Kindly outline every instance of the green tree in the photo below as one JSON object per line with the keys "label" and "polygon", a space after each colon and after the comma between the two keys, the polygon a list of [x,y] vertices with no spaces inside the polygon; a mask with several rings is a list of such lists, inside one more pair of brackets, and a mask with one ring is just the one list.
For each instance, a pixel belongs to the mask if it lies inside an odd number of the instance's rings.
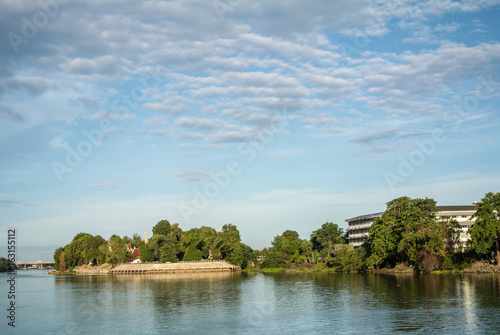
{"label": "green tree", "polygon": [[314,250],[321,252],[323,250],[327,250],[328,253],[333,250],[333,245],[346,243],[343,237],[344,233],[342,228],[340,228],[337,224],[330,222],[325,222],[321,228],[316,230],[311,234],[310,239],[313,245]]}
{"label": "green tree", "polygon": [[150,239],[149,240],[147,246],[153,253],[154,259],[154,261],[159,261],[161,257],[161,249],[162,247],[167,245],[167,236],[163,235],[156,234]]}
{"label": "green tree", "polygon": [[153,262],[154,260],[154,253],[148,245],[144,245],[140,250],[140,258],[141,262]]}
{"label": "green tree", "polygon": [[287,266],[285,260],[282,256],[280,252],[276,251],[272,250],[274,251],[269,252],[266,256],[262,262],[260,266],[262,268],[279,268]]}
{"label": "green tree", "polygon": [[355,249],[348,245],[344,245],[334,251],[334,254],[332,258],[330,258],[328,264],[336,269],[340,271],[347,272],[357,272],[361,271],[365,269],[365,259],[366,253],[364,247],[359,247]]}
{"label": "green tree", "polygon": [[165,243],[169,248],[173,255],[175,255],[176,259],[182,259],[183,255],[185,251],[185,244],[183,240],[183,232],[178,223],[170,225],[170,230],[167,235],[166,234],[164,239]]}
{"label": "green tree", "polygon": [[109,252],[107,253],[106,262],[108,263],[117,264],[129,262],[128,261],[127,249],[126,244],[120,236],[112,235],[108,241],[107,245],[108,245]]}
{"label": "green tree", "polygon": [[310,263],[314,263],[315,261],[314,256],[313,243],[309,240],[304,239],[300,241],[299,249],[299,253],[305,257],[306,261]]}
{"label": "green tree", "polygon": [[160,250],[161,251],[160,256],[160,261],[162,262],[166,262],[177,263],[178,261],[177,257],[176,256],[172,250],[168,245],[164,245]]}
{"label": "green tree", "polygon": [[132,247],[140,248],[144,245],[145,245],[144,241],[140,235],[136,233],[134,233],[132,239]]}
{"label": "green tree", "polygon": [[103,246],[106,246],[106,242],[100,235],[94,236],[87,233],[78,233],[69,244],[62,248],[57,248],[54,254],[55,268],[59,270],[59,264],[61,253],[64,249],[65,265],[67,269],[70,269],[83,264],[100,264],[105,260],[105,255],[103,252]]}
{"label": "green tree", "polygon": [[398,262],[408,262],[423,270],[427,270],[439,268],[442,260],[446,255],[447,240],[455,233],[449,221],[436,218],[437,208],[434,199],[411,199],[407,197],[400,197],[387,203],[387,210],[383,213],[381,218],[376,219],[370,229],[370,235],[368,239],[370,254],[367,260],[368,267],[393,266]]}
{"label": "green tree", "polygon": [[241,241],[240,235],[238,230],[236,226],[231,224],[226,224],[222,227],[222,231],[218,235],[214,243],[215,248],[221,251],[222,258],[235,265],[240,265],[243,260],[243,252],[240,245]]}
{"label": "green tree", "polygon": [[65,248],[61,247],[57,249],[56,249],[53,256],[55,264],[54,263],[54,267],[58,272],[60,269],[60,263],[61,253],[65,250],[63,249]]}
{"label": "green tree", "polygon": [[477,205],[476,211],[472,217],[476,219],[473,225],[470,229],[471,241],[472,248],[479,254],[487,254],[494,251],[497,264],[500,264],[500,193],[496,193],[488,192]]}
{"label": "green tree", "polygon": [[240,243],[240,247],[242,251],[243,256],[243,260],[240,265],[242,269],[248,268],[251,264],[256,264],[257,260],[254,250],[249,246],[242,243]]}
{"label": "green tree", "polygon": [[11,266],[12,266],[8,259],[1,257],[0,258],[0,272],[6,272],[11,270]]}
{"label": "green tree", "polygon": [[298,233],[295,231],[290,230],[286,230],[282,235],[276,236],[272,242],[273,248],[272,246],[273,251],[280,253],[282,257],[285,261],[291,261],[295,257],[296,260],[299,259],[300,251],[301,240]]}
{"label": "green tree", "polygon": [[170,233],[171,228],[171,224],[166,220],[161,220],[152,228],[153,236],[157,235],[161,235],[166,236]]}
{"label": "green tree", "polygon": [[393,263],[393,261],[396,257],[397,247],[400,237],[395,230],[395,223],[389,219],[384,220],[379,218],[376,218],[369,230],[368,247],[370,251],[370,255],[367,261],[367,265],[371,268],[377,268],[388,263]]}
{"label": "green tree", "polygon": [[198,249],[197,249],[195,245],[191,245],[187,247],[187,248],[183,258],[184,261],[200,261],[202,257],[201,255],[201,251]]}
{"label": "green tree", "polygon": [[[189,249],[191,254],[193,253],[195,249],[199,250],[200,256],[198,259],[202,258],[207,259],[211,251],[215,249],[214,243],[218,235],[216,230],[210,227],[202,226],[203,227],[190,229],[189,231],[184,232],[182,236],[184,245],[186,249],[186,253],[188,253],[187,249]],[[194,256],[189,254],[188,258],[192,258]]]}

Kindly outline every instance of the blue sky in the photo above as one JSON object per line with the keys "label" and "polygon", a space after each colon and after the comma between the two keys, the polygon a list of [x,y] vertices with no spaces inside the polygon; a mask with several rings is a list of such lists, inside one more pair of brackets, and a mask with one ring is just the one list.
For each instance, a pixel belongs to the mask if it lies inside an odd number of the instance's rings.
{"label": "blue sky", "polygon": [[440,205],[471,204],[487,192],[500,190],[499,150],[500,54],[499,28],[500,0],[447,1],[277,1],[269,2],[231,1],[120,1],[115,0],[2,1],[0,13],[0,177],[0,246],[5,244],[7,227],[17,227],[19,248],[65,245],[80,231],[104,236],[142,234],[164,218],[186,230],[204,225],[219,229],[228,222],[238,226],[243,242],[255,248],[269,246],[274,236],[292,228],[305,238],[327,220],[346,228],[345,218],[385,210],[385,203],[399,196],[434,198]]}

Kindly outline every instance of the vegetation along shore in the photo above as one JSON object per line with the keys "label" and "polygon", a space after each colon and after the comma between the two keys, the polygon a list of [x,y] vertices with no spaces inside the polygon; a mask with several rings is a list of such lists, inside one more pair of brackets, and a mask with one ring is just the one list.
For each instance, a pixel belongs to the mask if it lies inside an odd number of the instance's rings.
{"label": "vegetation along shore", "polygon": [[183,231],[178,223],[172,224],[166,220],[159,221],[152,229],[153,235],[148,241],[135,234],[131,237],[113,235],[108,239],[86,233],[78,233],[70,243],[54,251],[55,270],[63,272],[84,266],[114,268],[123,263],[171,263],[197,261],[205,262],[223,260],[246,271],[300,271],[383,272],[402,273],[425,272],[449,272],[500,273],[500,193],[487,193],[481,201],[477,203],[473,226],[469,230],[471,239],[465,248],[459,248],[458,223],[451,217],[437,217],[436,202],[432,199],[400,197],[388,202],[386,211],[370,226],[368,241],[357,249],[346,243],[347,234],[335,223],[327,222],[310,234],[310,239],[301,239],[295,230],[286,230],[271,242],[272,246],[261,250],[255,250],[241,242],[240,233],[235,225],[225,224],[220,232],[206,226]]}

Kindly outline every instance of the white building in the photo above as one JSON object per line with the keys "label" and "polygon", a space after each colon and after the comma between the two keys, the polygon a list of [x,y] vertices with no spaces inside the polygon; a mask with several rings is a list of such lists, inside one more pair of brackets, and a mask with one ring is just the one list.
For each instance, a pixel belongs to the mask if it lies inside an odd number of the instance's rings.
{"label": "white building", "polygon": [[359,216],[344,220],[348,222],[348,226],[347,230],[348,234],[348,243],[354,245],[355,248],[363,244],[366,240],[368,236],[369,229],[373,223],[376,218],[382,216],[383,212],[378,213],[370,214]]}
{"label": "white building", "polygon": [[[460,245],[456,246],[462,250],[470,239],[470,236],[468,230],[474,222],[470,217],[476,212],[476,207],[473,205],[464,205],[462,206],[437,206],[438,210],[437,217],[448,217],[457,221],[461,227],[457,229],[457,234],[459,234],[459,241]],[[382,216],[383,212],[370,214],[354,217],[346,220],[348,223],[348,243],[353,245],[355,247],[362,245],[366,240],[368,236],[370,228],[376,218]]]}

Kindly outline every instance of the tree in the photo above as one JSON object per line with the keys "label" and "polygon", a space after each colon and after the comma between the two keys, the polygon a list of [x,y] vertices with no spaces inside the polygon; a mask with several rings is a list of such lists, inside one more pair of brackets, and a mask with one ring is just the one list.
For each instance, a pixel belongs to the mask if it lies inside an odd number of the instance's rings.
{"label": "tree", "polygon": [[240,243],[240,245],[242,252],[243,256],[243,260],[241,264],[240,265],[242,269],[244,269],[250,266],[250,264],[256,264],[257,260],[257,258],[253,249],[249,246],[242,243]]}
{"label": "tree", "polygon": [[397,246],[399,241],[399,237],[395,230],[395,223],[390,220],[384,220],[380,218],[376,218],[369,230],[369,236],[367,240],[368,244],[368,248],[370,251],[370,255],[367,261],[367,265],[371,268],[377,268],[381,266],[386,262],[391,263],[397,251]]}
{"label": "tree", "polygon": [[80,233],[75,236],[70,244],[64,247],[66,268],[70,268],[84,264],[95,263],[102,259],[101,255],[100,246],[104,244],[105,246],[106,242],[101,236],[95,236],[95,237],[90,234],[84,233]]}
{"label": "tree", "polygon": [[127,248],[125,243],[121,237],[116,235],[112,235],[107,243],[108,245],[109,252],[107,253],[106,262],[114,264],[124,263],[128,262]]}
{"label": "tree", "polygon": [[149,240],[147,246],[152,252],[153,253],[154,261],[159,261],[161,257],[161,249],[162,247],[167,245],[167,240],[166,242],[167,237],[163,235],[160,235],[156,234],[150,239]]}
{"label": "tree", "polygon": [[492,251],[494,251],[496,255],[496,260],[497,264],[500,264],[500,193],[487,192],[482,200],[477,205],[476,211],[472,217],[476,219],[470,230],[472,248],[479,254],[487,254]]}
{"label": "tree", "polygon": [[177,257],[176,257],[171,248],[167,245],[166,245],[162,247],[160,251],[160,261],[162,262],[166,262],[177,263],[178,261]]}
{"label": "tree", "polygon": [[[432,270],[440,267],[442,259],[446,256],[447,241],[454,232],[450,221],[437,219],[436,215],[437,211],[436,202],[432,199],[411,199],[407,197],[400,197],[387,203],[387,210],[383,213],[381,218],[376,219],[370,229],[370,235],[368,239],[370,254],[367,260],[368,267],[393,266],[398,262],[408,262],[423,270]],[[430,263],[429,259],[435,260]]]}
{"label": "tree", "polygon": [[65,248],[61,247],[57,249],[56,249],[54,253],[53,257],[55,264],[54,263],[54,267],[58,272],[60,269],[60,261],[61,253],[65,250],[63,249]]}
{"label": "tree", "polygon": [[304,239],[300,241],[299,249],[299,253],[304,256],[305,260],[310,263],[316,262],[315,261],[314,256],[313,243],[309,240]]}
{"label": "tree", "polygon": [[6,272],[11,270],[12,267],[13,269],[13,264],[7,259],[2,257],[0,257],[0,272]]}
{"label": "tree", "polygon": [[275,237],[272,243],[274,251],[279,252],[286,261],[291,261],[294,255],[299,255],[301,240],[298,233],[295,231],[290,230],[286,230],[283,234]]}
{"label": "tree", "polygon": [[333,245],[338,244],[344,244],[345,240],[343,237],[344,233],[342,228],[341,228],[336,224],[331,222],[327,222],[323,224],[321,228],[316,230],[311,234],[310,239],[313,245],[313,249],[319,252],[323,257],[327,257],[331,253],[333,249]]}
{"label": "tree", "polygon": [[262,268],[277,268],[284,267],[286,263],[280,252],[274,251],[274,250],[269,253],[266,256],[262,262],[260,266]]}
{"label": "tree", "polygon": [[362,246],[355,249],[348,245],[344,245],[334,251],[333,257],[329,259],[328,264],[333,267],[340,271],[347,272],[356,272],[364,270],[365,266],[365,250]]}
{"label": "tree", "polygon": [[222,231],[218,235],[213,245],[221,252],[222,258],[235,265],[240,265],[243,260],[243,252],[240,245],[241,241],[240,235],[238,230],[236,226],[231,224],[226,224],[222,227]]}
{"label": "tree", "polygon": [[189,231],[184,232],[182,236],[184,245],[186,249],[186,253],[184,257],[186,260],[186,255],[190,251],[189,259],[194,258],[193,253],[195,249],[199,251],[200,254],[198,258],[198,253],[196,253],[196,257],[199,259],[203,258],[208,260],[210,252],[215,250],[214,243],[218,235],[216,230],[210,227],[202,226],[203,227],[190,229]]}
{"label": "tree", "polygon": [[143,262],[153,262],[154,260],[154,253],[148,245],[145,245],[141,248],[140,253],[140,261]]}
{"label": "tree", "polygon": [[171,224],[166,220],[161,220],[152,228],[153,236],[157,235],[161,235],[166,236],[170,233],[171,229]]}
{"label": "tree", "polygon": [[132,247],[140,248],[145,244],[142,238],[139,234],[135,233],[134,232],[132,239]]}
{"label": "tree", "polygon": [[195,247],[197,246],[191,245],[187,247],[187,248],[183,258],[184,261],[200,261],[202,257],[201,254],[200,250]]}

